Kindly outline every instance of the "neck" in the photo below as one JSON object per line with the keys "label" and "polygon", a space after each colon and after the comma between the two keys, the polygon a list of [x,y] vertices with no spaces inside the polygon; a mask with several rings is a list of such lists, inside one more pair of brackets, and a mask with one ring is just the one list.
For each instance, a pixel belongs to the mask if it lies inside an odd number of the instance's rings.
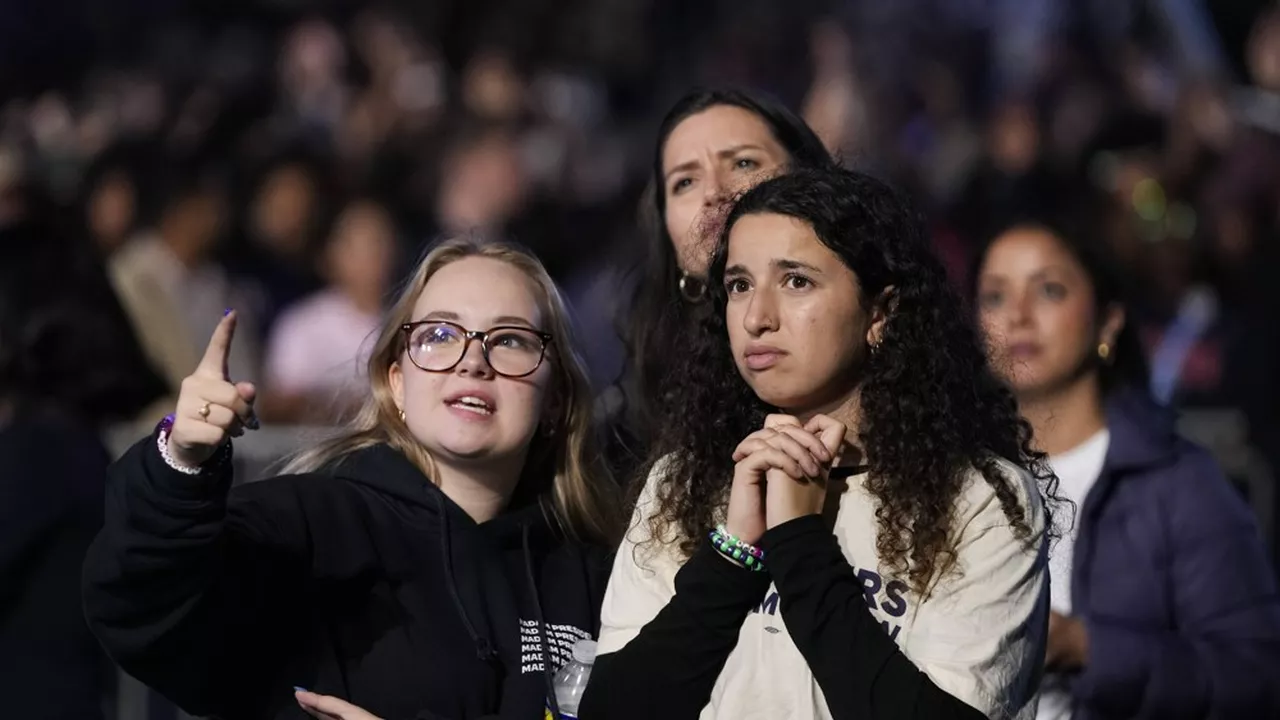
{"label": "neck", "polygon": [[1058,391],[1030,396],[1019,397],[1019,410],[1033,427],[1035,447],[1052,456],[1071,450],[1090,438],[1105,427],[1106,421],[1101,392],[1096,374],[1090,373]]}
{"label": "neck", "polygon": [[[825,415],[843,424],[846,428],[845,444],[856,448],[858,436],[861,430],[862,416],[859,391],[855,390],[844,397],[825,405],[795,414],[802,424],[807,424],[816,415]],[[841,463],[844,464],[851,460],[856,463],[861,461],[860,451],[855,458],[841,457]]]}
{"label": "neck", "polygon": [[509,503],[519,481],[524,458],[519,456],[514,462],[500,461],[483,466],[463,464],[454,464],[438,461],[435,464],[438,485],[443,493],[461,508],[478,524],[494,519],[504,511]]}
{"label": "neck", "polygon": [[342,294],[346,296],[359,311],[373,315],[380,314],[382,307],[382,293],[377,290],[370,290],[360,287],[350,286],[341,289]]}

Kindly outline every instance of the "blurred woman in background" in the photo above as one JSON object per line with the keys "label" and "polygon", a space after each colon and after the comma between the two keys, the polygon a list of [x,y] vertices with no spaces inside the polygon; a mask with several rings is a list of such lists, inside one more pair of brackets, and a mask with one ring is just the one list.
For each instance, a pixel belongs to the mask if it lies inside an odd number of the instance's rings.
{"label": "blurred woman in background", "polygon": [[112,290],[96,250],[85,236],[64,231],[54,220],[65,213],[28,196],[22,218],[0,229],[0,658],[4,658],[0,681],[7,716],[45,720],[99,718],[115,674],[84,622],[78,588],[83,555],[102,522],[105,471],[110,458],[100,436],[107,423],[131,421],[168,395],[168,388],[147,361]]}
{"label": "blurred woman in background", "polygon": [[339,215],[323,249],[319,264],[328,286],[300,300],[281,313],[270,332],[264,364],[264,387],[258,410],[263,421],[308,424],[320,424],[347,417],[358,408],[361,398],[361,371],[376,335],[397,264],[399,245],[394,222],[382,204],[372,198],[350,201]]}
{"label": "blurred woman in background", "polygon": [[763,94],[730,89],[699,89],[686,94],[673,105],[659,125],[650,181],[643,200],[642,230],[648,238],[641,276],[635,290],[624,332],[628,354],[623,427],[617,427],[615,464],[624,475],[644,457],[667,396],[669,372],[683,342],[680,330],[706,311],[706,275],[716,234],[716,225],[736,194],[790,167],[827,165],[832,159],[819,137],[795,113]]}
{"label": "blurred woman in background", "polygon": [[989,342],[991,360],[1016,393],[1022,411],[1060,481],[1060,493],[1075,502],[1074,524],[1059,527],[1062,536],[1051,555],[1052,612],[1039,718],[1226,717],[1271,717],[1280,707],[1280,601],[1253,516],[1206,451],[1178,437],[1171,418],[1147,397],[1142,351],[1128,323],[1118,281],[1100,251],[1064,226],[1037,221],[1015,224],[997,234],[980,255],[974,277],[976,307]]}

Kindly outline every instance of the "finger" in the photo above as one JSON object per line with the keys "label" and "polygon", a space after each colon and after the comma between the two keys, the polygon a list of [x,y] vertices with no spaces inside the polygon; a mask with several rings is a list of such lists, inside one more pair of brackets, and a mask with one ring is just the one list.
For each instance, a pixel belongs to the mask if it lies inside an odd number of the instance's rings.
{"label": "finger", "polygon": [[814,433],[799,426],[785,426],[781,428],[781,433],[804,446],[815,458],[824,463],[830,462],[833,456],[820,439]]}
{"label": "finger", "polygon": [[771,414],[766,416],[763,426],[765,428],[777,430],[787,426],[802,427],[802,425],[796,417],[784,414]]}
{"label": "finger", "polygon": [[239,428],[242,424],[240,417],[230,409],[223,406],[210,404],[207,418],[197,412],[193,414],[193,419],[219,429],[228,434]]}
{"label": "finger", "polygon": [[182,395],[190,400],[194,409],[200,408],[207,402],[210,406],[217,405],[228,408],[247,423],[253,415],[251,403],[242,398],[239,387],[224,381],[198,376],[190,376],[183,381]]}
{"label": "finger", "polygon": [[342,716],[336,713],[326,712],[320,708],[320,704],[326,696],[322,696],[318,694],[303,690],[295,690],[295,698],[303,710],[313,717],[320,718],[323,720],[342,720]]}
{"label": "finger", "polygon": [[817,435],[825,447],[830,451],[833,456],[837,454],[845,439],[846,429],[844,424],[826,415],[817,414],[806,424],[806,429]]}
{"label": "finger", "polygon": [[260,429],[260,423],[256,415],[253,405],[256,400],[256,387],[253,383],[241,381],[234,384],[239,397],[248,405],[248,416],[243,418],[245,426],[249,429],[254,430]]}
{"label": "finger", "polygon": [[760,433],[754,433],[743,440],[735,450],[733,456],[733,462],[739,462],[753,453],[768,447],[767,439],[758,436]]}
{"label": "finger", "polygon": [[758,471],[766,471],[771,468],[779,470],[796,479],[801,479],[807,477],[802,467],[788,454],[776,448],[769,448],[752,454],[746,461],[752,468]]}
{"label": "finger", "polygon": [[229,311],[221,320],[215,329],[206,348],[204,355],[197,368],[198,373],[211,377],[228,378],[227,363],[235,330],[237,314],[233,311]]}
{"label": "finger", "polygon": [[295,694],[303,706],[317,711],[325,715],[346,720],[374,720],[374,715],[342,699],[332,696],[301,691]]}
{"label": "finger", "polygon": [[769,441],[770,446],[783,451],[803,468],[807,477],[816,477],[822,473],[822,463],[809,448],[803,445],[794,438],[784,433],[780,433]]}

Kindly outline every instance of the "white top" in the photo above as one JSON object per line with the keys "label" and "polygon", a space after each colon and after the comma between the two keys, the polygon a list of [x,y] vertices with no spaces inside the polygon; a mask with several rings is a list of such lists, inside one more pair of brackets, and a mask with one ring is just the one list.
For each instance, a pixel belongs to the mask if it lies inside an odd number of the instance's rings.
{"label": "white top", "polygon": [[[1053,610],[1063,615],[1071,615],[1071,571],[1078,526],[1078,516],[1082,509],[1086,498],[1101,473],[1109,445],[1110,433],[1104,428],[1076,447],[1047,460],[1059,480],[1058,495],[1074,502],[1074,511],[1066,504],[1055,514],[1054,521],[1059,536],[1050,554],[1051,604]],[[1043,683],[1037,720],[1068,720],[1071,716],[1071,700],[1069,691],[1058,676],[1046,675]]]}
{"label": "white top", "polygon": [[[1043,664],[1048,607],[1048,576],[1043,539],[1045,516],[1034,478],[1012,464],[1000,460],[1000,467],[1012,477],[1021,502],[1031,507],[1030,524],[1033,535],[1029,545],[1015,537],[996,495],[980,474],[973,472],[962,493],[957,514],[959,575],[948,576],[923,604],[901,579],[886,577],[878,570],[874,498],[861,486],[865,476],[850,478],[848,489],[841,497],[833,531],[846,557],[865,585],[870,611],[911,661],[943,689],[993,718],[1034,718],[1036,689]],[[821,689],[787,631],[779,611],[777,590],[772,585],[761,606],[750,614],[700,717],[710,719],[786,718],[812,720],[831,718]],[[646,483],[629,532],[617,554],[603,605],[599,653],[614,653],[631,641],[674,595],[674,578],[683,561],[669,544],[651,543],[634,552],[649,536],[648,524],[662,467],[660,462]]]}
{"label": "white top", "polygon": [[361,388],[365,375],[364,368],[379,328],[379,315],[362,312],[345,296],[334,290],[321,290],[289,307],[278,319],[271,332],[266,359],[266,380],[272,390],[293,394],[327,393],[337,395],[351,394]]}

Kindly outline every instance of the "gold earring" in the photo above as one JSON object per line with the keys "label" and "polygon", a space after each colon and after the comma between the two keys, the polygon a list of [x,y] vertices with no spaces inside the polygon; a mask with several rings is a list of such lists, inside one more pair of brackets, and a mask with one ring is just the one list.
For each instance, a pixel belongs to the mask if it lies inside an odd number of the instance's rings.
{"label": "gold earring", "polygon": [[1105,342],[1101,342],[1097,348],[1097,353],[1100,359],[1105,361],[1108,360],[1111,353],[1111,347]]}
{"label": "gold earring", "polygon": [[398,415],[401,422],[405,422],[406,418],[406,414],[403,409],[400,409]]}

